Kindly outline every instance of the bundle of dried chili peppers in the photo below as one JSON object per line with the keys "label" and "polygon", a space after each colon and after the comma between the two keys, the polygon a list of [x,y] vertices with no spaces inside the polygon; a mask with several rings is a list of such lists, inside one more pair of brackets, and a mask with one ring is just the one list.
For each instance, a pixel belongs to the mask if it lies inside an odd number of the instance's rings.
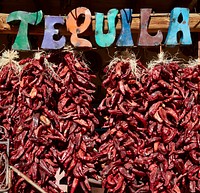
{"label": "bundle of dried chili peppers", "polygon": [[[102,185],[110,192],[129,192],[133,193],[148,192],[158,192],[195,193],[200,191],[200,94],[200,70],[199,63],[192,66],[181,67],[175,60],[163,60],[153,61],[149,68],[144,67],[132,54],[115,58],[105,69],[106,75],[103,85],[106,90],[106,95],[98,107],[99,114],[104,118],[103,128],[108,130],[99,137],[94,128],[100,123],[95,115],[92,105],[95,85],[91,80],[95,78],[82,56],[74,52],[69,51],[42,55],[36,59],[27,58],[17,63],[9,57],[4,55],[3,60],[0,60],[0,124],[5,128],[5,132],[0,134],[2,138],[10,138],[10,163],[48,192],[63,192],[56,177],[59,171],[64,172],[64,181],[68,184],[71,193],[75,192],[79,186],[85,192],[90,192],[91,189],[88,178],[102,179]],[[38,192],[29,185],[23,178],[13,175],[11,192]],[[16,53],[12,53],[17,59]]]}
{"label": "bundle of dried chili peppers", "polygon": [[131,72],[131,66],[130,57],[126,61],[122,60],[112,61],[112,67],[103,83],[107,93],[99,107],[100,113],[105,119],[104,127],[109,129],[101,137],[102,143],[99,149],[99,158],[102,168],[103,187],[107,188],[109,192],[160,192],[164,193],[171,192],[182,193],[200,191],[200,154],[199,150],[200,126],[200,100],[199,96],[200,80],[200,75],[199,66],[182,68],[175,62],[159,62],[142,72],[139,80]]}
{"label": "bundle of dried chili peppers", "polygon": [[[88,179],[89,177],[94,179],[99,180],[99,176],[97,175],[96,166],[97,161],[96,156],[96,151],[97,145],[96,145],[99,141],[99,137],[95,129],[99,122],[94,113],[92,105],[93,97],[94,92],[95,94],[95,84],[92,83],[92,80],[96,77],[91,72],[91,71],[81,55],[70,52],[64,55],[64,60],[58,63],[56,73],[61,81],[61,86],[58,86],[61,90],[58,100],[57,112],[59,117],[60,123],[60,131],[66,139],[66,143],[61,146],[57,151],[58,158],[59,162],[63,164],[62,166],[65,172],[65,175],[70,188],[71,193],[75,192],[78,185],[85,192],[90,192],[91,188]],[[53,58],[48,60],[51,61],[57,60],[56,54]]]}
{"label": "bundle of dried chili peppers", "polygon": [[[11,121],[10,128],[12,129],[11,140],[10,164],[12,165],[36,183],[46,191],[49,192],[61,192],[59,188],[56,184],[55,174],[59,167],[57,159],[51,151],[50,148],[55,147],[57,143],[56,140],[61,141],[66,141],[66,139],[59,131],[59,119],[56,111],[57,105],[57,101],[55,100],[55,96],[60,93],[55,88],[55,83],[50,72],[48,67],[45,64],[45,57],[43,56],[39,59],[32,59],[28,58],[20,61],[20,65],[25,65],[21,71],[20,75],[18,95],[15,108],[10,117]],[[36,192],[36,190],[22,178],[15,174],[14,173],[12,180],[12,185],[11,192]]]}
{"label": "bundle of dried chili peppers", "polygon": [[[67,53],[43,55],[37,59],[26,58],[22,60],[18,63],[23,67],[17,79],[9,66],[5,67],[7,74],[3,71],[2,75],[1,88],[9,90],[2,94],[2,100],[4,96],[9,96],[10,100],[8,97],[1,101],[3,110],[9,105],[8,111],[2,112],[5,115],[1,117],[1,123],[9,132],[8,136],[11,140],[10,157],[10,163],[24,174],[35,182],[47,192],[64,192],[59,187],[59,183],[55,177],[58,170],[65,172],[65,183],[69,185],[71,193],[73,193],[78,185],[86,192],[92,190],[88,181],[89,177],[99,179],[95,167],[96,141],[98,142],[98,134],[94,131],[98,121],[93,112],[92,103],[93,99],[92,95],[95,91],[95,86],[90,80],[96,77],[89,72],[91,72],[81,57],[77,57],[73,52]],[[13,175],[11,192],[35,192],[37,191],[22,178],[16,175]]]}
{"label": "bundle of dried chili peppers", "polygon": [[133,55],[132,58],[123,59],[119,57],[114,59],[109,66],[106,67],[105,71],[107,71],[107,76],[103,83],[106,90],[106,96],[102,101],[98,108],[101,115],[104,116],[105,122],[103,127],[108,129],[101,137],[102,144],[99,148],[99,153],[98,155],[99,161],[102,167],[101,175],[103,179],[102,183],[103,187],[107,188],[109,192],[125,192],[129,191],[134,192],[143,192],[150,189],[147,183],[147,175],[146,173],[148,168],[146,166],[154,156],[149,149],[145,148],[147,141],[147,130],[148,124],[144,116],[145,114],[148,103],[144,97],[144,87],[139,80],[142,78],[142,72],[145,68]]}

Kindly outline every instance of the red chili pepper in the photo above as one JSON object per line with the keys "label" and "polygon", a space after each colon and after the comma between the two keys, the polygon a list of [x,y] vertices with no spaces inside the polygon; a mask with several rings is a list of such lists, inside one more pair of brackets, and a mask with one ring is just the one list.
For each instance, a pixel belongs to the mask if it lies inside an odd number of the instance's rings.
{"label": "red chili pepper", "polygon": [[125,90],[124,83],[121,81],[119,81],[118,84],[120,91],[124,96],[126,92]]}
{"label": "red chili pepper", "polygon": [[198,166],[195,166],[191,167],[188,173],[188,178],[192,181],[197,181],[200,179],[194,174],[197,172],[199,172],[200,168],[199,164]]}
{"label": "red chili pepper", "polygon": [[43,160],[40,160],[39,166],[44,172],[50,176],[53,176],[53,173],[50,171],[48,167]]}
{"label": "red chili pepper", "polygon": [[172,86],[170,84],[163,80],[160,80],[156,83],[159,85],[165,88],[166,88],[171,91],[172,90]]}
{"label": "red chili pepper", "polygon": [[192,121],[196,121],[198,118],[198,113],[200,110],[200,105],[195,105],[192,110],[191,115]]}
{"label": "red chili pepper", "polygon": [[121,112],[126,115],[128,114],[127,110],[124,108],[122,104],[118,104],[118,106]]}
{"label": "red chili pepper", "polygon": [[144,117],[141,113],[134,111],[133,112],[134,117],[135,116],[137,120],[141,122],[144,128],[148,127],[147,126],[147,123]]}
{"label": "red chili pepper", "polygon": [[115,186],[116,184],[113,178],[113,174],[111,174],[107,176],[107,183],[111,186]]}
{"label": "red chili pepper", "polygon": [[164,98],[162,93],[160,92],[162,91],[156,91],[152,93],[149,95],[148,93],[148,101],[162,100]]}
{"label": "red chili pepper", "polygon": [[91,188],[89,183],[88,178],[89,177],[85,176],[84,183],[87,188],[88,191],[91,191]]}
{"label": "red chili pepper", "polygon": [[95,90],[93,90],[87,89],[83,87],[78,85],[77,83],[73,83],[74,86],[80,91],[84,91],[86,93],[91,94],[95,92]]}
{"label": "red chili pepper", "polygon": [[18,193],[19,188],[21,184],[25,181],[23,178],[20,178],[17,182],[14,187],[14,192],[17,193]]}
{"label": "red chili pepper", "polygon": [[115,192],[119,191],[123,184],[124,178],[123,176],[118,174],[117,177],[117,185],[114,187],[113,192]]}
{"label": "red chili pepper", "polygon": [[148,114],[152,117],[153,117],[156,112],[157,112],[159,108],[162,103],[163,102],[159,101],[155,103],[149,108]]}
{"label": "red chili pepper", "polygon": [[38,164],[34,162],[32,166],[31,167],[30,171],[31,171],[32,178],[35,182],[37,180],[38,170]]}
{"label": "red chili pepper", "polygon": [[[160,123],[162,124],[163,123],[163,119],[161,117],[159,113],[161,111],[159,110],[163,108],[161,107],[159,107],[158,111],[153,115],[154,119]],[[164,116],[163,115],[163,117],[164,117]]]}
{"label": "red chili pepper", "polygon": [[163,126],[163,141],[164,143],[168,143],[172,141],[175,137],[177,134],[177,130],[171,127],[169,127]]}
{"label": "red chili pepper", "polygon": [[194,143],[190,143],[189,145],[184,146],[183,150],[184,149],[186,151],[190,151],[196,148],[198,148],[198,145],[195,141]]}
{"label": "red chili pepper", "polygon": [[78,178],[74,178],[70,192],[70,193],[74,193],[75,192],[77,185],[78,187],[79,179]]}
{"label": "red chili pepper", "polygon": [[63,151],[60,155],[61,158],[60,158],[62,161],[63,162],[69,157],[71,156],[74,150],[75,144],[70,140],[69,142],[68,149]]}
{"label": "red chili pepper", "polygon": [[134,97],[135,93],[133,91],[129,86],[130,85],[126,84],[125,83],[124,88],[126,92],[127,93],[131,96],[129,97]]}
{"label": "red chili pepper", "polygon": [[142,171],[140,171],[134,168],[132,168],[131,171],[136,175],[140,176],[141,177],[146,176],[146,174]]}
{"label": "red chili pepper", "polygon": [[135,192],[135,193],[146,192],[144,191],[148,192],[150,189],[151,188],[147,185],[144,186],[140,188],[136,191]]}
{"label": "red chili pepper", "polygon": [[16,162],[16,160],[17,160],[24,154],[24,150],[25,150],[23,146],[21,145],[18,147],[19,148],[12,152],[11,153],[10,161],[12,162]]}
{"label": "red chili pepper", "polygon": [[130,175],[127,170],[123,167],[119,167],[119,169],[118,169],[121,174],[128,180],[132,181],[135,176],[133,175],[134,174]]}

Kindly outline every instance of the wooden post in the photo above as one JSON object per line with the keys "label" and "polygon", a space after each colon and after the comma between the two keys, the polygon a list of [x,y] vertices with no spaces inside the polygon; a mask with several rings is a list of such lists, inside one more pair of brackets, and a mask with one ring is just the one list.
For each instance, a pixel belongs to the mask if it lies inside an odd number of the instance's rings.
{"label": "wooden post", "polygon": [[92,191],[91,189],[92,193],[104,193],[105,192],[104,188],[96,187],[92,187]]}
{"label": "wooden post", "polygon": [[90,183],[91,185],[92,183],[91,188],[92,189],[91,192],[94,193],[104,193],[105,191],[104,187],[103,189],[102,186],[102,181],[100,180],[98,181],[94,179],[89,178],[88,180]]}

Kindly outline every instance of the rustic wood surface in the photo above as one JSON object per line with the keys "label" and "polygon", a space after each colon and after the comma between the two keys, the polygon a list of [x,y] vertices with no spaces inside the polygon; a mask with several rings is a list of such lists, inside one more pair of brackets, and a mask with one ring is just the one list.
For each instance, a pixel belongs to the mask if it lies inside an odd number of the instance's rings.
{"label": "rustic wood surface", "polygon": [[44,12],[45,15],[64,15],[68,14],[68,12],[77,7],[83,6],[89,8],[92,13],[98,12],[107,13],[108,10],[112,8],[122,9],[127,8],[132,8],[134,13],[139,13],[141,8],[152,8],[154,12],[159,13],[167,13],[171,11],[175,7],[186,7],[190,9],[190,12],[199,12],[199,7],[198,0],[169,0],[165,1],[159,0],[161,1],[155,0],[99,0],[48,0],[48,3],[44,0],[0,0],[0,13],[10,13],[13,11],[19,10],[33,12],[40,10]]}
{"label": "rustic wood surface", "polygon": [[[148,30],[150,33],[153,32],[157,32],[157,30],[161,30],[163,32],[167,32],[168,30],[170,18],[170,14],[166,13],[158,13],[154,14],[151,14]],[[18,30],[18,25],[9,25],[6,23],[6,19],[8,15],[9,14],[0,13],[0,34],[17,34]],[[198,13],[192,13],[190,14],[189,23],[191,32],[200,32],[200,14]],[[132,17],[131,29],[132,33],[138,33],[140,29],[140,14],[133,14]],[[43,35],[44,33],[44,22],[43,22],[37,26],[30,26],[29,29],[29,34],[32,35]],[[90,29],[89,29],[82,35],[85,36],[90,35],[94,33],[95,27],[95,18],[96,17],[92,16],[92,23]],[[59,27],[60,34],[64,35],[69,36],[70,34],[67,30],[65,25]],[[121,30],[121,23],[119,19],[116,25],[117,32],[118,34]],[[106,15],[105,18],[105,32],[107,29],[107,24]],[[120,18],[119,14],[117,18]]]}

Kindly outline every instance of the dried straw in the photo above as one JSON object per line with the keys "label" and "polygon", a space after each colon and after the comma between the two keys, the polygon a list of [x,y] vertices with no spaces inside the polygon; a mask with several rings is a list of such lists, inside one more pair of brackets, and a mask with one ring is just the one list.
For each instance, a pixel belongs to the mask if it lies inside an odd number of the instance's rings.
{"label": "dried straw", "polygon": [[193,68],[200,65],[200,58],[195,59],[189,58],[191,59],[187,62],[189,63],[185,65],[185,67],[189,67]]}
{"label": "dried straw", "polygon": [[49,73],[52,79],[53,75],[54,76],[60,80],[62,80],[59,76],[55,71],[53,68],[53,66],[54,64],[48,61],[47,58],[44,58],[44,65]]}
{"label": "dried straw", "polygon": [[4,66],[8,65],[9,64],[10,64],[12,69],[17,73],[15,74],[19,74],[22,69],[22,68],[16,60],[17,59],[19,59],[19,53],[17,51],[11,50],[7,50],[3,52],[1,57],[0,58],[0,70],[2,70]]}
{"label": "dried straw", "polygon": [[161,51],[157,56],[158,57],[150,61],[147,65],[147,66],[150,71],[156,66],[161,64],[166,65],[170,64],[172,62],[180,63],[181,60],[183,60],[177,57],[178,53],[176,53],[176,54],[172,56],[172,55],[166,52]]}
{"label": "dried straw", "polygon": [[65,46],[62,50],[63,52],[67,52],[65,51],[70,52],[74,53],[74,48],[70,45],[69,44],[65,45]]}
{"label": "dried straw", "polygon": [[120,62],[124,63],[128,63],[130,66],[132,73],[136,78],[137,79],[139,79],[140,78],[142,74],[142,70],[140,66],[138,64],[138,59],[136,57],[135,53],[131,51],[128,50],[121,52],[120,56],[118,52],[115,53],[113,58],[110,62],[108,66],[108,72],[114,70],[113,65],[114,67],[116,63]]}
{"label": "dried straw", "polygon": [[[61,79],[57,73],[55,71],[53,67],[54,64],[48,61],[48,59],[44,56],[44,65],[48,72],[49,72],[48,76],[49,74],[51,79],[53,76],[54,76],[61,80]],[[47,54],[46,52],[42,50],[40,51],[38,50],[34,55],[34,59],[38,60],[43,56],[41,55],[47,55]]]}
{"label": "dried straw", "polygon": [[44,55],[45,51],[39,51],[34,54],[34,59],[39,60],[41,57],[43,53]]}

